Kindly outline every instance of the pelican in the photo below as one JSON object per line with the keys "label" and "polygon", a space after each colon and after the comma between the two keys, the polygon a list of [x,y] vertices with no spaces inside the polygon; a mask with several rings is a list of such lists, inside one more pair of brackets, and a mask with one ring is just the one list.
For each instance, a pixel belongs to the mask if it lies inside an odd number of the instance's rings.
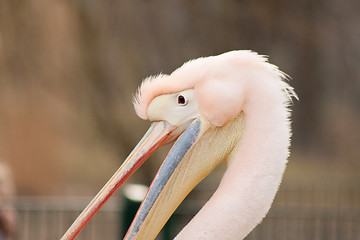
{"label": "pelican", "polygon": [[286,166],[289,151],[291,132],[289,107],[292,97],[298,98],[292,87],[285,82],[287,76],[274,65],[268,63],[267,58],[249,50],[230,51],[217,56],[201,58],[189,61],[169,75],[162,74],[146,78],[139,88],[134,100],[135,111],[140,118],[151,121],[151,126],[144,136],[117,171],[88,205],[61,239],[73,239],[95,213],[119,187],[156,149],[162,145],[175,142],[156,175],[124,239],[154,239],[175,210],[194,187],[222,162],[227,163],[227,168],[215,193],[175,239],[243,239],[259,224],[269,210],[279,186]]}

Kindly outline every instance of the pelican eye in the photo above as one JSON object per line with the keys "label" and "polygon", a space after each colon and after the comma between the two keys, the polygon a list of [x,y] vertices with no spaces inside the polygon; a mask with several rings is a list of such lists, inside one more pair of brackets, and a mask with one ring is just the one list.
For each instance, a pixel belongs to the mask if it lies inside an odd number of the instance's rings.
{"label": "pelican eye", "polygon": [[188,101],[187,100],[183,95],[178,95],[177,100],[177,101],[179,105],[183,105],[183,106],[187,104]]}

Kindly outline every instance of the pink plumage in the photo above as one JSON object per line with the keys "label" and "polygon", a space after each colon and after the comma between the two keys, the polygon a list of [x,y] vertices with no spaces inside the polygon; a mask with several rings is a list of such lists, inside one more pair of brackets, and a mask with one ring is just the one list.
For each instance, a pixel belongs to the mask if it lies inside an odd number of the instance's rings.
{"label": "pink plumage", "polygon": [[148,119],[147,114],[147,107],[154,98],[160,95],[178,92],[191,88],[195,89],[198,96],[199,106],[200,112],[212,122],[215,126],[220,126],[229,120],[233,119],[240,113],[242,102],[247,92],[246,88],[249,81],[262,75],[266,77],[265,81],[272,81],[285,91],[290,97],[295,95],[291,87],[282,80],[286,78],[285,74],[278,70],[276,66],[268,63],[266,57],[251,51],[245,50],[228,52],[221,55],[195,59],[189,61],[169,75],[163,74],[146,78],[139,88],[133,102],[137,115],[143,119]]}
{"label": "pink plumage", "polygon": [[134,101],[136,112],[142,119],[147,119],[147,108],[152,100],[159,95],[176,93],[186,89],[194,89],[196,93],[200,114],[216,126],[221,126],[237,117],[242,111],[245,116],[245,126],[239,149],[233,157],[217,191],[192,220],[178,235],[176,239],[242,239],[261,221],[268,211],[279,186],[286,164],[289,151],[291,132],[288,107],[291,97],[297,97],[294,91],[285,81],[287,76],[275,66],[267,62],[267,58],[250,51],[233,51],[217,56],[207,57],[189,61],[169,75],[163,75],[147,78],[141,86]]}

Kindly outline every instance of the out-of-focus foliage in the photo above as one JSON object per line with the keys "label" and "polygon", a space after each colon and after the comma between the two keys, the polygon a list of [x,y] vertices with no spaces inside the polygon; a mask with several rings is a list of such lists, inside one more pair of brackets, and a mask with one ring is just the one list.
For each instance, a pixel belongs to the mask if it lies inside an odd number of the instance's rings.
{"label": "out-of-focus foliage", "polygon": [[[286,1],[282,0],[258,1],[150,1],[40,0],[1,0],[0,5],[0,156],[8,161],[13,170],[19,193],[24,194],[55,194],[74,193],[81,194],[82,190],[77,185],[85,182],[98,188],[123,160],[145,131],[148,124],[138,119],[132,108],[132,97],[142,78],[162,72],[169,73],[188,59],[217,54],[235,49],[250,49],[269,56],[271,61],[292,77],[291,83],[299,94],[300,102],[294,102],[294,130],[293,151],[298,156],[314,154],[319,161],[345,164],[359,169],[360,117],[360,2],[351,0],[339,1]],[[141,169],[137,177],[146,180],[150,179],[156,166],[148,163],[147,167]]]}

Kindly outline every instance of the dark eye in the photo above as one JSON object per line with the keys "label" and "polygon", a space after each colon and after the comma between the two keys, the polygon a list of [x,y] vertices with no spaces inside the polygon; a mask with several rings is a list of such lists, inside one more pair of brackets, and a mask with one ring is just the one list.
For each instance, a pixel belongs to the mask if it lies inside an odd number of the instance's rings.
{"label": "dark eye", "polygon": [[179,105],[186,105],[187,102],[184,96],[183,95],[179,95],[177,98],[177,101]]}

